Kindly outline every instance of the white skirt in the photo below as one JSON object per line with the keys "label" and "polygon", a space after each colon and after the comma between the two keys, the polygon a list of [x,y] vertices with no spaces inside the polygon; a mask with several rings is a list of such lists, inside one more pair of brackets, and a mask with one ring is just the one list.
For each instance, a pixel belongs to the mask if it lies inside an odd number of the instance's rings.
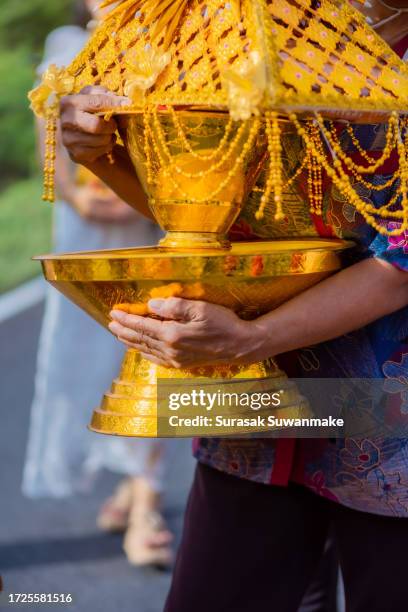
{"label": "white skirt", "polygon": [[[161,489],[165,466],[168,461],[169,441],[120,438],[99,435],[86,430],[92,411],[100,402],[102,396],[118,373],[124,350],[123,346],[88,316],[50,286],[47,290],[46,304],[39,346],[34,400],[32,404],[28,446],[23,479],[23,492],[30,497],[50,496],[63,497],[88,489],[101,468],[128,475],[143,475],[150,479],[153,487]],[[158,228],[143,218],[135,215],[135,222],[122,225],[103,224],[84,220],[64,202],[55,204],[55,247],[57,252],[117,248],[156,244],[160,236]],[[153,466],[149,460],[152,452],[161,458]]]}

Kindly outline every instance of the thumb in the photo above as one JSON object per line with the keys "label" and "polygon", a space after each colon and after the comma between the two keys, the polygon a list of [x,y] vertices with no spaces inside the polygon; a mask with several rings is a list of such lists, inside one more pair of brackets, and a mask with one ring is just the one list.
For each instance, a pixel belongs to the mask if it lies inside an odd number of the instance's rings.
{"label": "thumb", "polygon": [[114,93],[107,88],[103,86],[86,86],[81,89],[79,93],[82,94],[94,94],[101,93],[105,94]]}
{"label": "thumb", "polygon": [[188,322],[199,318],[199,302],[196,301],[173,297],[174,298],[160,299],[153,299],[149,301],[148,305],[150,312],[164,319],[171,320],[175,320]]}

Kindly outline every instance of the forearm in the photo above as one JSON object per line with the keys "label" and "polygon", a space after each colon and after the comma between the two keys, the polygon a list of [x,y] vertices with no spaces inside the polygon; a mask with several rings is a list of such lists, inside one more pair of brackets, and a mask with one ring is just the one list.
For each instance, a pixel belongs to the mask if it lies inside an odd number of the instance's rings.
{"label": "forearm", "polygon": [[377,259],[370,259],[354,265],[327,279],[268,314],[255,321],[257,344],[256,353],[258,358],[262,359],[300,348],[317,344],[347,334],[403,307],[408,304],[408,272],[400,271],[389,264]]}
{"label": "forearm", "polygon": [[113,156],[115,163],[111,164],[105,155],[94,162],[85,164],[88,168],[117,194],[120,198],[146,217],[153,219],[153,216],[149,208],[146,195],[143,190],[131,161],[124,147],[116,146],[113,151]]}
{"label": "forearm", "polygon": [[159,318],[137,316],[116,310],[111,313],[112,321],[109,328],[121,340],[155,363],[166,367],[189,368],[210,364],[225,363],[249,364],[300,348],[320,343],[348,333],[403,307],[408,303],[408,272],[403,272],[380,260],[372,259],[355,265],[329,278],[270,313],[253,321],[244,321],[227,308],[208,303],[177,298],[150,300],[148,309]]}

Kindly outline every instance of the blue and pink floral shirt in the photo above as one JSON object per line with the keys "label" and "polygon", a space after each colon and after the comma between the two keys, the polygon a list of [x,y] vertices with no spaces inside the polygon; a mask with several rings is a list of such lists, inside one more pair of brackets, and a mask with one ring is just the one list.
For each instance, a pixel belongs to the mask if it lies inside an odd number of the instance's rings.
{"label": "blue and pink floral shirt", "polygon": [[[317,494],[357,510],[384,515],[408,517],[408,438],[387,438],[370,439],[247,439],[243,440],[212,438],[195,440],[193,452],[199,461],[235,476],[266,484],[285,486],[292,481],[306,486]],[[408,306],[378,320],[364,328],[336,339],[283,356],[285,369],[289,362],[292,375],[296,377],[331,378],[382,378],[388,380],[399,400],[399,406],[402,411],[408,412]],[[393,237],[382,236],[372,229],[335,189],[326,184],[324,218],[309,218],[316,235],[353,239],[357,246],[349,264],[374,257],[384,260],[401,270],[408,270],[408,231]],[[262,227],[251,221],[252,217],[243,215],[235,227],[234,239],[269,238]],[[356,133],[362,145],[375,151],[374,143],[383,139],[384,126],[361,126]],[[392,196],[392,187],[379,191],[355,184],[360,196],[378,206],[387,202]],[[375,177],[373,183],[385,182],[391,169],[386,167]],[[353,147],[345,135],[344,146],[352,151]],[[287,219],[286,234],[291,228],[291,220]],[[397,223],[388,223],[390,229],[398,228]]]}

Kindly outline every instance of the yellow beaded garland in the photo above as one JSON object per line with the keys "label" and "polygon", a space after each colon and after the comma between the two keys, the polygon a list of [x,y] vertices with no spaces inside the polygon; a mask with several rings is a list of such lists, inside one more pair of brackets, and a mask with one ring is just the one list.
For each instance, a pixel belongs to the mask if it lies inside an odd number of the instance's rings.
{"label": "yellow beaded garland", "polygon": [[[218,147],[217,152],[220,158],[204,170],[200,170],[196,172],[188,172],[177,163],[177,158],[172,155],[161,125],[159,112],[155,109],[146,109],[144,113],[144,151],[145,155],[148,183],[154,184],[152,157],[159,161],[165,177],[170,181],[181,197],[196,203],[205,202],[216,198],[229,184],[237,173],[251,149],[260,131],[261,121],[259,120],[241,122],[234,137],[229,143],[224,135],[222,142],[226,148],[224,152]],[[177,176],[193,179],[204,178],[229,164],[231,165],[224,178],[213,191],[201,198],[195,198],[185,192],[177,180]],[[185,146],[188,137],[177,130],[180,145]],[[195,152],[194,158],[205,161],[215,156],[205,156]],[[233,156],[240,144],[240,154]],[[226,132],[231,132],[232,128],[227,125]],[[174,115],[170,111],[170,116]]]}
{"label": "yellow beaded garland", "polygon": [[43,185],[44,189],[42,197],[43,201],[54,202],[55,198],[55,170],[56,148],[57,115],[56,108],[51,107],[47,113],[46,124],[46,128],[44,160],[44,176]]}
{"label": "yellow beaded garland", "polygon": [[[399,235],[408,228],[408,165],[406,149],[403,142],[401,135],[399,135],[397,143],[400,161],[400,178],[401,184],[400,188],[401,206],[401,210],[397,211],[388,211],[391,202],[381,207],[377,208],[361,199],[351,184],[350,178],[344,170],[342,162],[336,155],[333,160],[333,168],[328,162],[327,157],[318,150],[309,135],[307,131],[301,124],[296,114],[292,112],[289,117],[296,127],[298,134],[303,138],[307,150],[313,152],[319,162],[325,169],[329,177],[340,191],[346,195],[349,201],[371,226],[375,228],[380,234],[392,236]],[[385,224],[377,221],[378,217],[385,220],[391,218],[395,218],[400,220],[397,228],[389,230]],[[327,138],[328,133],[319,117],[319,127]],[[392,203],[396,202],[397,198],[394,196]],[[333,151],[335,156],[339,149]]]}
{"label": "yellow beaded garland", "polygon": [[269,170],[264,190],[259,207],[255,215],[257,220],[263,219],[265,209],[269,202],[273,192],[273,199],[275,206],[275,221],[282,221],[285,217],[282,207],[283,178],[281,134],[278,112],[266,112],[266,132],[268,144],[268,151],[270,159],[269,164]]}

